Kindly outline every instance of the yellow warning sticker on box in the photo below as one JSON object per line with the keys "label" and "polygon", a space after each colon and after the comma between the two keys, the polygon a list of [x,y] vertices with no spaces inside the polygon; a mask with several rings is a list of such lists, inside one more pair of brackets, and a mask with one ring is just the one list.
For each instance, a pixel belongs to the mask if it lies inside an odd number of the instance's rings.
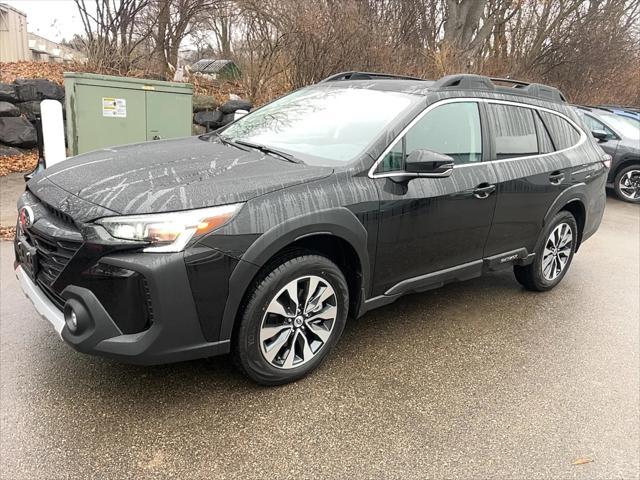
{"label": "yellow warning sticker on box", "polygon": [[109,117],[126,118],[127,114],[126,105],[126,100],[119,98],[114,98],[102,97],[102,111],[103,117]]}

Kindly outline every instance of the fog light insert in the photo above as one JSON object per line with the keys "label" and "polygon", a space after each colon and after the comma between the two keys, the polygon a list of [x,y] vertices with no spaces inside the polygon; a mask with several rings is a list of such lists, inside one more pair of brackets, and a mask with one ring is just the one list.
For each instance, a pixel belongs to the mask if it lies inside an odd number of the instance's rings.
{"label": "fog light insert", "polygon": [[65,307],[64,315],[66,324],[71,333],[76,333],[78,328],[77,314],[76,313],[71,306]]}
{"label": "fog light insert", "polygon": [[66,326],[70,333],[75,334],[80,334],[89,324],[88,312],[81,303],[74,299],[70,299],[65,304],[63,312]]}

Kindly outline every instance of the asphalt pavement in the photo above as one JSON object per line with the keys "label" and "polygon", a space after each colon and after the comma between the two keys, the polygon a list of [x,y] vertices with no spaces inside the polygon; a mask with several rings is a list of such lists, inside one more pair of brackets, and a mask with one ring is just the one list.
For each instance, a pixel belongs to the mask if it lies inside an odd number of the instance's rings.
{"label": "asphalt pavement", "polygon": [[509,271],[407,297],[349,323],[336,349],[318,371],[295,384],[274,388],[257,387],[234,370],[228,357],[154,367],[137,367],[79,354],[63,343],[22,294],[12,271],[12,243],[0,241],[0,479],[119,478],[239,479],[244,478],[365,478],[558,479],[639,478],[640,426],[640,208],[609,197],[602,227],[580,250],[563,282],[553,291],[541,294],[522,291]]}

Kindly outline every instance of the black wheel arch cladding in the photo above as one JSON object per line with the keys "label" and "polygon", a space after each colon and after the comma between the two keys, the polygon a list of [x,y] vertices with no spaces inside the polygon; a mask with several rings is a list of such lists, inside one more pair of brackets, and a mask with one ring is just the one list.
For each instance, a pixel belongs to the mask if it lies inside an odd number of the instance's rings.
{"label": "black wheel arch cladding", "polygon": [[370,282],[370,265],[367,250],[367,231],[354,214],[347,208],[341,207],[314,212],[287,220],[265,232],[247,250],[229,278],[229,294],[225,308],[219,338],[230,339],[242,300],[262,267],[265,265],[281,251],[299,240],[316,235],[332,235],[345,241],[352,246],[357,255],[361,269],[362,287],[367,293]]}

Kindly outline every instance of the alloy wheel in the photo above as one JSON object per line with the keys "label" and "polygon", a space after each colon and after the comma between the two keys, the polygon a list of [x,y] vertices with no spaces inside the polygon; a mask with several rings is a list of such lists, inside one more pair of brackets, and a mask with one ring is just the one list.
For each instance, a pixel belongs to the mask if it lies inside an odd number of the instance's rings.
{"label": "alloy wheel", "polygon": [[548,281],[553,281],[562,273],[566,266],[570,257],[573,245],[573,233],[571,227],[566,223],[559,223],[552,231],[546,242],[543,253],[542,266],[542,271],[544,278]]}
{"label": "alloy wheel", "polygon": [[618,185],[620,193],[626,198],[631,200],[635,200],[640,199],[640,170],[630,170],[620,177],[619,183]]}
{"label": "alloy wheel", "polygon": [[334,289],[326,280],[318,276],[310,275],[292,280],[275,295],[269,304],[263,317],[260,329],[260,345],[263,356],[274,367],[288,369],[299,367],[314,358],[330,338],[337,316],[337,301]]}

